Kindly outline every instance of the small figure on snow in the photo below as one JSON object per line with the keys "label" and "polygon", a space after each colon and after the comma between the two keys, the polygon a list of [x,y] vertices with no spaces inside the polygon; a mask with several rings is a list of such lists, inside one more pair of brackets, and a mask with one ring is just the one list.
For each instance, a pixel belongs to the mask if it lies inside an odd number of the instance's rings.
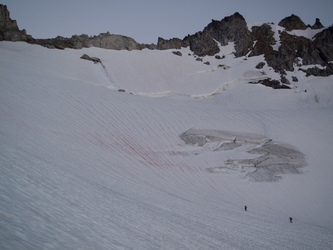
{"label": "small figure on snow", "polygon": [[290,223],[293,223],[293,218],[291,217],[289,217]]}
{"label": "small figure on snow", "polygon": [[245,211],[247,211],[247,206],[244,206]]}

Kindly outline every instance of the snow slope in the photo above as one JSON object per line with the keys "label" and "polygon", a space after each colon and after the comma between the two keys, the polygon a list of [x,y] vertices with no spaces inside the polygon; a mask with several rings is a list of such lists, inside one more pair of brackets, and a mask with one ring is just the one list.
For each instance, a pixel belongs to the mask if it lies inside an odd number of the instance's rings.
{"label": "snow slope", "polygon": [[[170,51],[115,51],[92,48],[80,50],[52,50],[19,42],[0,42],[0,244],[2,249],[313,249],[333,249],[333,197],[332,188],[333,102],[333,78],[307,77],[298,70],[287,75],[297,75],[299,82],[293,84],[291,90],[275,90],[259,85],[246,83],[267,76],[276,77],[274,71],[266,66],[260,71],[254,67],[263,57],[233,58],[231,45],[224,48],[222,61],[208,56],[199,63],[188,49],[181,49],[182,56],[175,55]],[[249,176],[257,166],[243,164],[243,160],[253,159],[261,155],[248,153],[249,150],[260,150],[268,141],[280,145],[285,145],[302,154],[305,162],[297,174],[277,173],[277,181],[253,181]],[[186,143],[180,136],[187,132],[205,143]],[[84,53],[101,58],[103,65],[80,59]],[[276,155],[289,162],[294,156],[285,157],[281,149]],[[295,221],[289,224],[290,215]],[[209,60],[210,65],[202,64]]]}

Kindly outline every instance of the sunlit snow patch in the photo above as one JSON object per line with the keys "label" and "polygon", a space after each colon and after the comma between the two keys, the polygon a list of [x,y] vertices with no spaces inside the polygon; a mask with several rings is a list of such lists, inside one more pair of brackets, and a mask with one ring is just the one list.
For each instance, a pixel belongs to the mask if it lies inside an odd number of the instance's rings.
{"label": "sunlit snow patch", "polygon": [[[180,135],[180,137],[186,144],[203,147],[208,150],[216,152],[230,150],[234,150],[237,148],[242,147],[245,153],[249,154],[248,158],[236,159],[229,159],[224,162],[222,166],[214,167],[208,167],[207,170],[211,173],[221,173],[238,172],[242,178],[247,178],[252,181],[264,182],[277,181],[281,178],[280,174],[285,174],[292,173],[297,174],[302,172],[298,169],[306,165],[304,154],[287,144],[279,142],[274,142],[266,137],[258,134],[244,133],[215,130],[207,130],[191,128]],[[194,149],[196,156],[200,151]]]}

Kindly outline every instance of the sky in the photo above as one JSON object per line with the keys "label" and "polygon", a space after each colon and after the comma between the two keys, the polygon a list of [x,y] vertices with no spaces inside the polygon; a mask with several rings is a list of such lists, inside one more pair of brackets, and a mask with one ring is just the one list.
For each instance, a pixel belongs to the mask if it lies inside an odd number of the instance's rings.
{"label": "sky", "polygon": [[270,22],[277,23],[284,18],[293,14],[299,16],[305,24],[314,24],[316,18],[320,18],[323,25],[328,26],[333,24],[333,17],[331,13],[333,9],[333,0],[327,0],[273,0],[227,0],[170,0],[166,1],[152,0],[28,0],[0,0],[0,4],[7,5],[12,19],[16,20],[20,29],[24,29],[35,38],[53,38],[57,36],[70,37],[75,34],[86,34],[90,36],[106,32],[128,36],[133,38],[140,43],[157,43],[158,36],[167,39],[175,37],[182,39],[189,34],[193,34],[204,29],[212,20],[220,20],[237,12],[241,13],[248,23],[260,22],[258,23]]}

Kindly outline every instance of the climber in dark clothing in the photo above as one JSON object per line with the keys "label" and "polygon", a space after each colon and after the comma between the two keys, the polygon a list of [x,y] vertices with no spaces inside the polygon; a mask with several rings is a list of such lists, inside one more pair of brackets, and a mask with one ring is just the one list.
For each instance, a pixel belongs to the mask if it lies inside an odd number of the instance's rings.
{"label": "climber in dark clothing", "polygon": [[291,217],[289,217],[290,223],[293,223],[293,218]]}
{"label": "climber in dark clothing", "polygon": [[244,206],[245,211],[247,211],[247,206]]}

